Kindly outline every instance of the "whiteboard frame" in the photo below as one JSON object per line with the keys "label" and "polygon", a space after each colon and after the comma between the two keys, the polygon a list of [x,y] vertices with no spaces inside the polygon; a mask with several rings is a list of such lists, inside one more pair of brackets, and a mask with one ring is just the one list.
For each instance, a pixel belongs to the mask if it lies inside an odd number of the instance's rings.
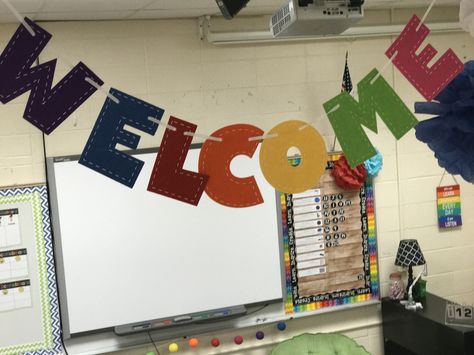
{"label": "whiteboard frame", "polygon": [[[263,330],[267,329],[270,325],[280,321],[291,322],[300,318],[323,316],[335,312],[355,312],[351,315],[361,315],[375,317],[380,313],[381,300],[371,300],[363,302],[324,308],[318,310],[298,313],[296,314],[285,314],[282,304],[272,304],[260,310],[249,309],[249,314],[242,317],[220,322],[211,323],[206,325],[200,324],[186,326],[180,328],[180,332],[162,332],[158,330],[152,330],[148,333],[140,333],[123,336],[118,336],[114,332],[110,331],[66,339],[65,344],[70,355],[91,355],[108,352],[119,351],[140,347],[146,344],[151,344],[151,340],[159,346],[161,342],[173,339],[175,341],[185,341],[192,336],[207,336],[223,334],[223,332],[232,330],[259,326]],[[330,331],[335,331],[352,330],[359,327],[355,326],[354,328],[350,327],[346,329],[335,329]],[[380,325],[379,321],[370,323],[373,325]]]}
{"label": "whiteboard frame", "polygon": [[[75,161],[79,161],[80,155],[68,155],[70,156],[47,157],[46,162],[46,173],[51,215],[51,222],[56,265],[58,296],[60,306],[61,326],[64,339],[68,339],[106,332],[110,332],[113,328],[98,329],[92,331],[77,333],[71,333],[69,324],[67,294],[64,262],[62,248],[60,222],[54,168],[54,164],[58,162]],[[278,242],[280,262],[280,278],[282,298],[245,305],[251,308],[273,304],[277,305],[282,304],[285,296],[286,288],[286,280],[284,258],[284,251],[281,212],[281,207],[279,199],[279,193],[275,189],[275,203],[276,207],[275,211],[276,215],[278,232]],[[210,331],[214,329],[216,324],[220,327],[226,322],[225,318],[220,321],[210,323],[172,326],[162,330],[166,334],[164,338],[183,336],[191,329],[197,330],[201,333]],[[159,151],[159,147],[124,151],[122,152],[132,156],[137,154],[156,153]],[[202,147],[202,144],[191,144],[190,149],[198,149]],[[157,332],[159,333],[161,329],[150,329],[149,331]],[[211,312],[216,310],[208,310]]]}

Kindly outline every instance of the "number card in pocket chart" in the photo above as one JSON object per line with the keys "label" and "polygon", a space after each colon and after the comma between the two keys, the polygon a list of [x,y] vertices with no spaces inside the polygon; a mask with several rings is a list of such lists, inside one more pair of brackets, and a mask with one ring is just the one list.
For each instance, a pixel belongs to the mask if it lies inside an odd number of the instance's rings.
{"label": "number card in pocket chart", "polygon": [[378,300],[379,296],[373,186],[369,179],[362,188],[348,191],[340,188],[335,182],[331,174],[334,163],[340,158],[341,154],[331,154],[325,172],[318,183],[310,190],[296,194],[282,194],[281,199],[286,278],[286,295],[285,310],[287,314],[317,310],[328,307]]}
{"label": "number card in pocket chart", "polygon": [[38,355],[51,355],[62,354],[62,346],[53,254],[49,217],[47,190],[45,185],[26,187],[0,189],[0,322],[1,326],[0,337],[0,355],[17,355],[21,354]]}
{"label": "number card in pocket chart", "polygon": [[460,185],[451,185],[449,186],[441,186],[437,187],[437,204],[438,222],[439,228],[451,228],[460,227],[462,224],[461,211]]}

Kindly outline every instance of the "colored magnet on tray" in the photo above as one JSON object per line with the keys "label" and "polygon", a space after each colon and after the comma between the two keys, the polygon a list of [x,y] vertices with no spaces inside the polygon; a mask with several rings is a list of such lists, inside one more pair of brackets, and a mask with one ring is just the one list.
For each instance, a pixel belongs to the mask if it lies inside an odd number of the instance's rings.
{"label": "colored magnet on tray", "polygon": [[234,343],[238,345],[242,344],[243,342],[243,337],[241,336],[238,336],[234,337]]}
{"label": "colored magnet on tray", "polygon": [[147,352],[146,355],[155,355],[155,352]]}
{"label": "colored magnet on tray", "polygon": [[218,347],[220,344],[220,342],[218,338],[213,338],[211,341],[211,345],[214,347]]}
{"label": "colored magnet on tray", "polygon": [[191,348],[194,348],[198,346],[199,344],[199,340],[196,338],[191,338],[188,343]]}
{"label": "colored magnet on tray", "polygon": [[171,343],[168,348],[169,352],[172,353],[178,352],[179,348],[178,344],[174,343]]}
{"label": "colored magnet on tray", "polygon": [[260,331],[257,331],[256,333],[256,337],[258,340],[262,340],[263,339],[265,335],[264,336],[264,332]]}
{"label": "colored magnet on tray", "polygon": [[277,326],[278,330],[283,331],[286,329],[286,325],[285,322],[278,322]]}

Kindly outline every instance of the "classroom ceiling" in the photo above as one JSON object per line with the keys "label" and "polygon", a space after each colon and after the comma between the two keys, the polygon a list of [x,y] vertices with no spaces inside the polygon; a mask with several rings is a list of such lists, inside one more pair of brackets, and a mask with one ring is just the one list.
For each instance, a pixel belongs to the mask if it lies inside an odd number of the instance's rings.
{"label": "classroom ceiling", "polygon": [[[204,15],[220,15],[215,0],[11,0],[12,5],[22,14],[39,21],[74,20],[104,20],[137,19],[182,18],[194,18]],[[250,0],[247,7],[238,15],[255,15],[271,13],[284,4],[286,0]],[[365,8],[384,8],[417,7],[428,6],[431,0],[365,0]],[[16,21],[14,17],[3,3],[0,3],[0,22],[7,23]],[[446,5],[447,6],[458,5],[461,0],[437,0],[436,6]]]}

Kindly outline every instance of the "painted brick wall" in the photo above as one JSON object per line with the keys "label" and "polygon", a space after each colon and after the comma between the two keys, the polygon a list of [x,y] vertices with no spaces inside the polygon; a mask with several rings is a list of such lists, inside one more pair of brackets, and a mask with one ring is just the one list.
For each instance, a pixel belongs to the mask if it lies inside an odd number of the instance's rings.
{"label": "painted brick wall", "polygon": [[[312,120],[322,115],[322,103],[340,92],[345,53],[348,49],[352,81],[357,82],[374,67],[381,68],[386,61],[383,53],[390,44],[391,38],[311,42],[306,43],[214,46],[198,38],[196,20],[164,20],[158,21],[44,23],[44,27],[54,34],[52,41],[40,58],[41,62],[58,56],[59,62],[56,80],[69,70],[70,65],[82,60],[104,80],[107,84],[166,109],[165,116],[173,115],[198,124],[198,133],[208,134],[225,125],[244,122],[254,124],[266,130],[283,121],[290,119]],[[379,135],[369,133],[373,143],[384,154],[384,169],[376,181],[376,207],[382,292],[386,293],[390,273],[395,270],[394,259],[399,239],[413,237],[419,240],[429,266],[428,290],[443,296],[474,304],[474,217],[470,212],[474,205],[474,187],[461,181],[464,227],[455,232],[439,232],[436,223],[435,190],[442,173],[429,149],[415,139],[413,130],[397,143],[383,123],[379,122]],[[218,335],[226,344],[217,353],[265,355],[274,343],[303,332],[341,331],[355,339],[375,355],[383,354],[379,311],[376,306],[289,321],[288,332],[278,333],[267,327],[267,337],[262,341],[251,340],[256,329],[243,330],[246,342],[239,347],[231,345],[234,332],[224,332]],[[42,135],[21,118],[26,99],[25,95],[0,108],[0,186],[45,182]],[[89,135],[104,100],[102,93],[96,93],[50,136],[46,137],[47,156],[80,154]],[[431,35],[430,42],[442,52],[450,45],[463,60],[471,59],[474,48],[473,38],[463,34]],[[410,107],[421,97],[399,73],[391,67],[383,74]],[[329,149],[333,139],[332,129],[326,119],[320,119],[315,126],[325,138]],[[164,129],[160,127],[155,137],[142,135],[140,147],[158,146]],[[1,25],[0,44],[3,48],[17,25]],[[209,354],[213,351],[206,345],[189,354]],[[154,348],[150,347],[123,352],[127,354],[142,354]],[[161,344],[160,353],[167,353],[166,344]],[[204,336],[201,341],[208,344]]]}

